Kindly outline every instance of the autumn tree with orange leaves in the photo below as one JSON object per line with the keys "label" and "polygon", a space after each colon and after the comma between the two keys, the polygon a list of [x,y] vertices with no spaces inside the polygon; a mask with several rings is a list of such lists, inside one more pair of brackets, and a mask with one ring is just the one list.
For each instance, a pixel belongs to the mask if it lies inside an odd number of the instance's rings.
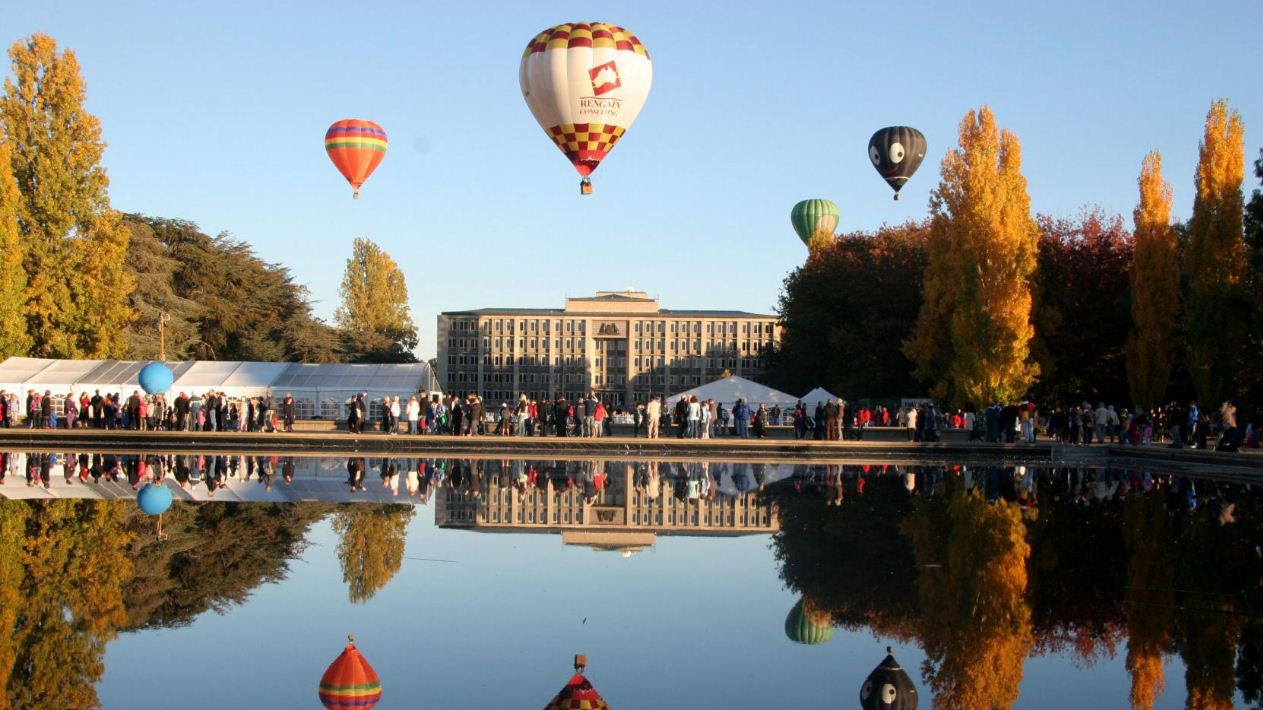
{"label": "autumn tree with orange leaves", "polygon": [[1144,158],[1139,179],[1140,202],[1134,212],[1134,233],[1133,262],[1130,274],[1132,327],[1126,345],[1126,364],[1129,387],[1133,401],[1145,408],[1155,407],[1162,402],[1170,380],[1173,340],[1179,309],[1179,272],[1177,235],[1171,224],[1172,189],[1162,176],[1161,154],[1154,150]]}
{"label": "autumn tree with orange leaves", "polygon": [[1246,261],[1243,218],[1244,201],[1242,189],[1245,171],[1244,128],[1239,113],[1230,110],[1226,100],[1217,100],[1212,105],[1206,120],[1204,137],[1200,145],[1193,213],[1188,225],[1189,241],[1184,257],[1188,281],[1185,319],[1188,336],[1188,365],[1199,399],[1208,407],[1217,406],[1222,399],[1232,394],[1241,364],[1240,360],[1246,341],[1246,315],[1248,306],[1244,283]]}
{"label": "autumn tree with orange leaves", "polygon": [[992,111],[986,106],[968,113],[959,126],[959,148],[949,151],[941,165],[941,182],[931,196],[931,227],[924,283],[925,299],[911,337],[904,344],[904,351],[916,365],[917,377],[932,384],[932,394],[956,404],[980,405],[1022,397],[1038,374],[1038,366],[1030,357],[1032,293],[1031,282],[1036,266],[1037,227],[1031,216],[1026,180],[1021,172],[1021,149],[1016,135],[998,128]]}

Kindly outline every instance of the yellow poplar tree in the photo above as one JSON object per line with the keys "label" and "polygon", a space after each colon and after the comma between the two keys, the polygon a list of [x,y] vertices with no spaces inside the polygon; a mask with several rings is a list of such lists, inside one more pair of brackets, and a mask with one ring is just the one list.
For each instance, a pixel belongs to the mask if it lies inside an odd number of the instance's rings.
{"label": "yellow poplar tree", "polygon": [[1031,216],[1026,180],[1022,174],[1020,142],[1010,131],[998,129],[992,111],[986,106],[968,113],[959,126],[960,147],[948,152],[941,165],[941,181],[931,197],[931,230],[924,284],[925,300],[911,336],[904,344],[904,351],[915,364],[917,377],[933,384],[933,393],[956,404],[971,403],[979,406],[1022,396],[1038,374],[1038,367],[1030,358],[1032,292],[1031,283],[1036,266],[1037,227]]}
{"label": "yellow poplar tree", "polygon": [[0,139],[0,358],[17,355],[27,355],[31,343],[26,331],[24,296],[26,285],[26,275],[23,265],[23,252],[18,223],[21,197],[10,168],[11,156],[8,143]]}
{"label": "yellow poplar tree", "polygon": [[0,104],[0,125],[11,150],[10,165],[21,196],[18,223],[27,278],[25,315],[33,354],[54,357],[103,356],[122,352],[113,334],[102,340],[102,331],[121,329],[130,318],[128,299],[132,284],[122,271],[128,231],[117,229],[117,218],[108,204],[108,178],[100,163],[105,146],[99,120],[85,109],[86,87],[74,52],[60,51],[50,36],[38,33],[11,46],[12,78],[6,78]]}
{"label": "yellow poplar tree", "polygon": [[335,314],[335,321],[360,353],[374,355],[379,359],[393,351],[395,355],[408,356],[417,343],[416,327],[411,319],[406,286],[402,272],[390,256],[371,240],[358,237],[354,242],[352,256],[347,262],[340,290],[342,302]]}
{"label": "yellow poplar tree", "polygon": [[1244,317],[1247,301],[1244,290],[1245,258],[1242,187],[1245,171],[1244,128],[1239,113],[1229,110],[1226,100],[1217,100],[1212,105],[1206,119],[1204,138],[1200,144],[1193,211],[1188,227],[1189,239],[1185,257],[1188,285],[1185,315],[1189,341],[1188,358],[1190,371],[1200,402],[1211,408],[1231,393],[1246,335]]}
{"label": "yellow poplar tree", "polygon": [[388,505],[352,504],[335,514],[332,524],[340,539],[337,551],[351,603],[367,602],[381,589],[385,587],[401,567],[405,548],[406,528],[414,513],[411,505]]}
{"label": "yellow poplar tree", "polygon": [[1177,236],[1170,222],[1172,190],[1161,174],[1161,154],[1154,150],[1143,159],[1139,180],[1140,201],[1134,213],[1133,267],[1131,271],[1132,329],[1125,346],[1128,383],[1133,400],[1142,407],[1153,408],[1161,403],[1169,381],[1171,367],[1172,339],[1179,307],[1179,274]]}

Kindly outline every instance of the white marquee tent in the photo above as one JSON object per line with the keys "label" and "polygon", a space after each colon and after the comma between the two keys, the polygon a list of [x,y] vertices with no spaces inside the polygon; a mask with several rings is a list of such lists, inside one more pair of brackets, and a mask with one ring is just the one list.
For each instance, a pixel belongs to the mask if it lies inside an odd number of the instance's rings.
{"label": "white marquee tent", "polygon": [[[291,392],[297,401],[299,418],[343,418],[342,405],[349,398],[363,391],[374,400],[386,395],[406,396],[421,391],[440,393],[439,381],[426,363],[392,364],[313,364],[237,361],[167,361],[175,379],[170,392],[199,396],[211,390],[225,393],[229,398],[262,396],[269,388],[277,398]],[[148,361],[105,360],[101,361],[11,357],[0,363],[0,389],[22,395],[28,390],[50,391],[57,400],[71,392],[119,393],[124,396],[139,388],[138,373]]]}
{"label": "white marquee tent", "polygon": [[842,399],[821,387],[817,387],[800,399],[809,410],[813,409],[818,404],[827,404],[829,400],[838,400]]}
{"label": "white marquee tent", "polygon": [[783,409],[792,408],[798,400],[791,395],[740,377],[734,376],[711,382],[705,385],[672,395],[666,401],[666,406],[673,406],[682,396],[695,396],[701,401],[711,399],[730,407],[741,397],[749,406],[756,407],[760,404],[765,404],[769,407],[778,405]]}

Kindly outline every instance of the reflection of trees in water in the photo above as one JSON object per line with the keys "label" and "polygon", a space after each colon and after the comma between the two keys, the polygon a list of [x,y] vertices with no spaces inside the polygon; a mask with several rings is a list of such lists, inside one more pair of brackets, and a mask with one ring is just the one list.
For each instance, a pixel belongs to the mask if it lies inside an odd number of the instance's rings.
{"label": "reflection of trees in water", "polygon": [[[1189,610],[1179,614],[1175,629],[1178,650],[1186,665],[1185,678],[1188,694],[1186,706],[1191,710],[1217,710],[1233,708],[1235,647],[1241,619],[1234,615],[1237,600],[1233,597],[1242,591],[1240,587],[1233,589],[1223,584],[1221,575],[1240,568],[1244,551],[1238,541],[1241,530],[1221,525],[1214,517],[1218,513],[1210,506],[1206,506],[1190,515],[1179,539],[1178,579],[1181,589],[1187,590],[1180,602]],[[1253,592],[1258,595],[1257,585]]]}
{"label": "reflection of trees in water", "polygon": [[1133,495],[1124,503],[1123,538],[1126,549],[1126,616],[1128,640],[1126,666],[1131,678],[1130,703],[1134,710],[1149,710],[1165,689],[1163,655],[1170,649],[1174,584],[1173,552],[1168,513],[1163,497]]}
{"label": "reflection of trees in water", "polygon": [[0,680],[5,686],[0,708],[91,708],[99,705],[94,686],[102,677],[105,646],[120,630],[186,624],[207,609],[221,611],[244,600],[255,586],[285,577],[287,562],[300,552],[307,527],[330,510],[325,506],[241,505],[226,503],[173,507],[165,517],[169,541],[158,543],[152,534],[154,519],[141,514],[132,502],[80,500],[0,501],[0,576]]}
{"label": "reflection of trees in water", "polygon": [[415,511],[411,505],[389,505],[349,504],[340,508],[333,517],[333,527],[340,539],[337,551],[350,601],[356,603],[367,601],[389,582],[401,566],[404,554],[406,529]]}
{"label": "reflection of trees in water", "polygon": [[[1236,690],[1255,708],[1263,697],[1263,504],[1238,484],[1174,477],[1152,477],[1118,470],[1041,470],[1036,505],[1022,511],[1013,468],[994,481],[991,470],[947,477],[943,483],[928,487],[922,470],[910,495],[899,475],[870,476],[858,487],[858,467],[846,467],[840,491],[818,474],[813,482],[774,490],[783,525],[773,544],[785,584],[831,612],[837,625],[920,642],[929,660],[925,676],[937,695],[936,706],[1007,707],[1016,696],[1025,657],[1031,653],[1070,653],[1075,661],[1090,664],[1126,640],[1131,707],[1150,708],[1164,689],[1163,657],[1177,652],[1186,665],[1187,708],[1231,708]],[[967,481],[979,488],[992,503],[960,490]]]}
{"label": "reflection of trees in water", "polygon": [[123,582],[131,574],[132,564],[123,551],[130,537],[123,524],[128,508],[121,502],[53,500],[30,504],[13,501],[0,502],[0,528],[6,542],[0,565],[0,583],[4,584],[0,662],[5,681],[5,699],[9,707],[93,708],[99,705],[94,686],[103,673],[102,656],[106,645],[126,619],[122,593]]}
{"label": "reflection of trees in water", "polygon": [[305,537],[311,525],[329,513],[333,506],[317,504],[285,505],[216,503],[201,505],[175,505],[166,513],[163,528],[169,539],[159,544],[151,533],[152,519],[136,515],[132,522],[138,533],[128,553],[135,563],[135,573],[125,586],[128,628],[184,626],[208,609],[220,613],[245,601],[254,587],[284,579],[289,569],[288,564],[305,550]]}
{"label": "reflection of trees in water", "polygon": [[1027,537],[1031,550],[1027,599],[1031,607],[1037,653],[1064,653],[1071,650],[1078,662],[1089,666],[1101,657],[1112,657],[1125,636],[1122,599],[1125,571],[1119,563],[1124,554],[1123,540],[1119,532],[1122,505],[1113,500],[1088,505],[1076,501],[1064,471],[1058,471],[1043,486],[1044,497],[1036,511],[1026,514]]}
{"label": "reflection of trees in water", "polygon": [[818,608],[830,611],[836,624],[849,629],[869,627],[878,632],[903,639],[911,638],[913,632],[908,623],[916,608],[915,575],[911,551],[898,528],[909,495],[896,476],[874,477],[861,495],[854,495],[855,481],[844,482],[852,488],[843,512],[827,505],[823,497],[812,495],[788,495],[775,498],[780,518],[780,532],[773,537],[772,549],[780,565],[780,577],[789,586],[811,599]]}
{"label": "reflection of trees in water", "polygon": [[934,692],[934,708],[1008,708],[1018,696],[1023,664],[1033,645],[1030,607],[1026,604],[1027,562],[1030,552],[1019,506],[1003,501],[988,503],[980,493],[956,488],[941,498],[921,499],[902,525],[920,569],[917,581],[922,612],[917,634],[928,657],[922,673]]}

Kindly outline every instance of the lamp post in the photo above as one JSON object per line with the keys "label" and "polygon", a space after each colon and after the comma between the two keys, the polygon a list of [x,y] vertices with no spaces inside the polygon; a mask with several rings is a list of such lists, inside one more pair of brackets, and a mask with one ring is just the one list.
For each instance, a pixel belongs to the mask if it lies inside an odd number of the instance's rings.
{"label": "lamp post", "polygon": [[158,319],[159,347],[159,359],[165,362],[166,358],[165,353],[165,325],[170,319],[170,314],[166,312],[160,312]]}

